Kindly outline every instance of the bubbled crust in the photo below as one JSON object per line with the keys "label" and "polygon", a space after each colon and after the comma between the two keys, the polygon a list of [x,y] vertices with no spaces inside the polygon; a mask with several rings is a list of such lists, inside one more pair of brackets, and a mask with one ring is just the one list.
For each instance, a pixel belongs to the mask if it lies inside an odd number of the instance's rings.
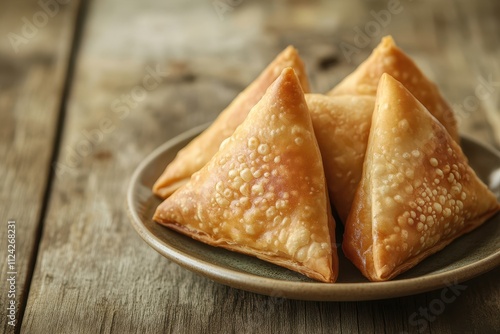
{"label": "bubbled crust", "polygon": [[329,96],[318,94],[306,94],[306,100],[310,111],[314,129],[323,160],[330,198],[341,220],[345,222],[349,213],[355,193],[362,176],[362,168],[366,150],[375,101],[375,97],[350,95],[340,96]]}
{"label": "bubbled crust", "polygon": [[439,91],[438,87],[425,76],[414,62],[400,49],[396,45],[392,37],[388,36],[383,38],[381,42],[366,61],[361,64],[355,71],[348,76],[328,93],[330,95],[340,95],[351,94],[370,95],[375,96],[377,91],[378,84],[382,74],[386,73],[392,76],[399,81],[432,113],[445,127],[455,141],[459,142],[459,137],[457,123],[452,109]]}
{"label": "bubbled crust", "polygon": [[163,198],[167,197],[183,184],[187,182],[192,174],[197,171],[207,163],[217,151],[222,141],[233,133],[237,126],[241,124],[248,114],[250,110],[262,97],[267,89],[286,67],[292,67],[298,76],[301,86],[305,92],[309,92],[309,84],[304,64],[294,47],[290,46],[281,52],[247,88],[239,94],[208,128],[185,147],[179,151],[176,157],[166,168],[153,187],[153,192]]}
{"label": "bubbled crust", "polygon": [[426,257],[438,251],[460,236],[476,228],[500,209],[496,198],[475,174],[459,146],[450,136],[441,124],[395,79],[385,73],[380,83],[363,173],[363,178],[355,198],[355,203],[346,227],[343,246],[346,254],[370,280],[381,281],[390,279],[414,266]]}
{"label": "bubbled crust", "polygon": [[287,68],[268,90],[262,100],[252,109],[247,118],[228,139],[223,142],[218,152],[200,171],[194,174],[189,182],[164,201],[157,209],[153,220],[209,244],[252,255],[299,272],[319,281],[334,282],[337,276],[338,264],[334,240],[334,222],[329,210],[329,204],[320,152],[313,131],[310,117],[299,82],[292,68]]}

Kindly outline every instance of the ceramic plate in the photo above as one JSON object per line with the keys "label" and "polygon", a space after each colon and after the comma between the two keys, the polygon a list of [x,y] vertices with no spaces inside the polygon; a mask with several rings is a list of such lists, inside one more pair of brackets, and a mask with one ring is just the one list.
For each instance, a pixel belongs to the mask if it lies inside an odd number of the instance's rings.
{"label": "ceramic plate", "polygon": [[[138,167],[132,177],[127,196],[128,209],[132,224],[140,236],[154,249],[167,258],[186,268],[220,283],[236,288],[267,295],[295,299],[325,301],[354,301],[380,299],[409,295],[437,289],[469,279],[492,269],[500,264],[500,214],[494,217],[474,231],[458,239],[441,251],[429,257],[407,272],[388,282],[370,282],[339,252],[340,267],[338,281],[332,284],[316,282],[290,270],[248,256],[207,245],[173,231],[152,221],[152,216],[160,200],[152,194],[151,187],[168,163],[175,157],[176,153],[208,125],[204,125],[186,132],[162,145],[149,155]],[[462,147],[476,173],[500,197],[500,155],[493,150],[469,138],[462,138]]]}

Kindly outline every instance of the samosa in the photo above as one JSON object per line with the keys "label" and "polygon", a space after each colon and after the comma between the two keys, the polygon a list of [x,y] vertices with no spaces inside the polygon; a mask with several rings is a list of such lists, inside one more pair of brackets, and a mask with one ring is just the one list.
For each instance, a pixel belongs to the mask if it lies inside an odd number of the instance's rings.
{"label": "samosa", "polygon": [[416,64],[405,52],[398,48],[391,36],[386,36],[374,50],[370,56],[342,81],[326,94],[335,96],[344,95],[368,95],[375,96],[380,78],[385,73],[390,75],[402,83],[445,127],[455,141],[459,142],[459,135],[456,120],[452,109],[443,96],[436,85],[429,79],[425,76]]}
{"label": "samosa", "polygon": [[292,68],[286,68],[231,136],[222,143],[219,150],[204,167],[192,175],[190,180],[159,205],[153,219],[161,224],[205,243],[250,255],[293,270],[323,282],[332,282],[336,280],[338,268],[335,240],[335,222],[331,214],[322,161],[300,82]]}
{"label": "samosa", "polygon": [[346,223],[342,246],[345,254],[361,271],[368,278],[373,281],[388,280],[411,268],[430,255],[437,252],[462,235],[475,229],[499,211],[500,207],[496,197],[478,177],[469,165],[467,159],[460,148],[443,126],[402,84],[388,74],[384,74],[380,80],[363,169],[363,175],[355,196],[352,208]]}
{"label": "samosa", "polygon": [[280,74],[285,67],[292,67],[295,71],[302,88],[305,92],[309,92],[309,84],[304,64],[295,48],[290,45],[276,57],[250,85],[244,90],[221,112],[217,118],[207,129],[194,139],[185,147],[179,151],[175,159],[169,164],[153,186],[153,192],[160,197],[166,198],[189,179],[191,175],[205,165],[217,151],[223,140],[229,137],[247,116],[250,110],[262,97],[269,86]]}

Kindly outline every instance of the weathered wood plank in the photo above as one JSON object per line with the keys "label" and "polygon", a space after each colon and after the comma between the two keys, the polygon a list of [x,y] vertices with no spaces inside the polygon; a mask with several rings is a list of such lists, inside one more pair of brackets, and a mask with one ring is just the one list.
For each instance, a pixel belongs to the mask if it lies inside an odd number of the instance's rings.
{"label": "weathered wood plank", "polygon": [[[286,300],[249,293],[220,285],[198,276],[164,259],[143,242],[130,227],[124,208],[124,198],[129,177],[141,159],[164,141],[193,126],[211,120],[286,44],[294,44],[304,56],[316,91],[324,93],[364,59],[385,33],[392,33],[438,83],[452,103],[461,103],[464,94],[473,93],[475,83],[464,79],[472,70],[461,55],[463,46],[472,34],[463,38],[455,28],[464,24],[457,5],[449,2],[429,3],[424,7],[414,2],[402,2],[404,10],[392,18],[391,22],[348,60],[339,47],[341,41],[352,42],[356,28],[373,19],[369,11],[388,8],[384,1],[358,1],[337,3],[301,2],[286,5],[261,1],[243,2],[219,18],[210,2],[152,0],[135,3],[106,0],[91,2],[64,126],[56,177],[50,199],[44,232],[22,329],[28,333],[128,333],[132,332],[207,333],[402,332],[455,332],[463,329],[489,332],[499,328],[495,316],[499,302],[498,269],[465,283],[467,288],[439,314],[427,321],[419,312],[430,307],[442,291],[388,300],[352,303],[321,303]],[[493,138],[485,123],[485,115],[478,112],[478,128],[466,124],[467,129],[480,136],[486,130],[485,142]],[[499,55],[499,44],[475,51],[479,60],[481,53]],[[481,10],[482,15],[495,17],[493,12]],[[479,11],[483,2],[469,4]],[[498,28],[497,20],[488,23]]]}
{"label": "weathered wood plank", "polygon": [[[0,273],[1,288],[0,301],[0,332],[14,332],[14,324],[20,329],[20,318],[24,310],[34,260],[36,253],[45,195],[48,184],[51,159],[53,152],[59,114],[72,40],[76,3],[61,5],[56,4],[45,7],[34,1],[17,1],[15,2],[1,2],[0,7],[0,126],[0,206],[0,261],[2,269]],[[15,252],[15,261],[8,261],[13,267],[7,266],[7,222],[11,218],[15,223],[15,248],[9,248],[10,252]],[[15,315],[10,312],[11,302],[15,302]]]}
{"label": "weathered wood plank", "polygon": [[[436,75],[437,81],[452,105],[459,123],[460,131],[488,144],[500,144],[497,140],[500,118],[498,99],[500,95],[500,72],[498,72],[498,54],[500,50],[497,34],[498,28],[498,23],[496,23],[496,30],[491,27],[491,18],[496,16],[492,13],[498,13],[498,4],[492,4],[485,2],[477,5],[466,2],[458,2],[444,1],[439,3],[435,14],[436,34],[440,42],[443,52],[436,52],[433,56],[432,69]],[[484,29],[478,29],[479,20],[487,22]]]}

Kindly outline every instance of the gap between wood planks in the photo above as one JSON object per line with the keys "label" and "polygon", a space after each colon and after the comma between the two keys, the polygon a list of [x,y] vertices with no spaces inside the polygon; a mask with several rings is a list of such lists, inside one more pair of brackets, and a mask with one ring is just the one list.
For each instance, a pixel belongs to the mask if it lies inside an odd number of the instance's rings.
{"label": "gap between wood planks", "polygon": [[43,234],[45,220],[55,178],[55,165],[58,159],[61,145],[60,144],[64,127],[68,98],[73,84],[75,65],[82,38],[82,34],[85,20],[89,5],[90,0],[81,0],[78,5],[77,13],[73,31],[73,37],[70,49],[68,65],[67,65],[62,94],[60,98],[54,139],[52,153],[50,160],[50,167],[48,170],[46,187],[44,191],[40,215],[36,230],[33,250],[29,258],[28,271],[26,275],[25,288],[25,292],[19,306],[19,319],[18,317],[15,333],[20,333],[26,308],[27,301],[29,296],[34,270],[36,266],[40,245],[41,238]]}

